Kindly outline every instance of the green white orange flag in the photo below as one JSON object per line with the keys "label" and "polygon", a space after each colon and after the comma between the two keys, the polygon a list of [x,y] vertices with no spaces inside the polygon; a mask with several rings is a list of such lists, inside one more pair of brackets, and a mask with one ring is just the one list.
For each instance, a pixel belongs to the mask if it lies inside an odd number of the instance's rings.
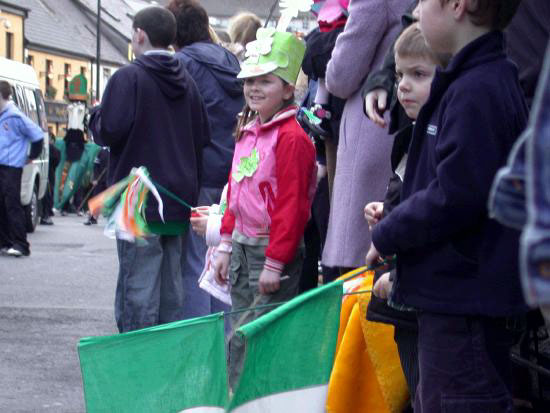
{"label": "green white orange flag", "polygon": [[209,316],[166,324],[112,336],[83,338],[78,346],[87,412],[148,413],[153,412],[224,413],[228,395],[226,363],[224,344],[224,324],[222,313]]}
{"label": "green white orange flag", "polygon": [[236,413],[325,412],[325,407],[329,380],[332,368],[337,340],[343,288],[342,282],[338,281],[301,295],[256,320],[241,327],[236,333],[243,335],[246,342],[246,353],[241,377],[227,411]]}

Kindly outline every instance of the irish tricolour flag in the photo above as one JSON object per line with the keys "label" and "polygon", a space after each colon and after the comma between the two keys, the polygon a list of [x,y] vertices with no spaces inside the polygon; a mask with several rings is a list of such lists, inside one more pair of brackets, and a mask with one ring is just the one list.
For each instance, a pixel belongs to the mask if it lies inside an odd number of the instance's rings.
{"label": "irish tricolour flag", "polygon": [[246,343],[246,355],[241,377],[227,411],[235,413],[325,412],[325,406],[329,380],[337,341],[342,293],[342,282],[335,282],[311,291],[300,296],[252,322],[241,327],[237,333],[244,336]]}
{"label": "irish tricolour flag", "polygon": [[78,346],[87,412],[178,413],[224,413],[227,402],[227,376],[224,343],[223,314],[214,315],[162,325],[117,335],[104,337],[93,337],[82,339]]}
{"label": "irish tricolour flag", "polygon": [[238,413],[325,412],[327,390],[335,353],[342,297],[342,282],[335,282],[301,295],[254,321],[241,327],[237,333],[243,335],[246,343],[246,352],[242,375],[232,399],[228,401],[228,391],[223,320],[223,313],[162,325],[112,336],[83,338],[78,346],[87,412],[148,413],[222,413],[228,411]]}

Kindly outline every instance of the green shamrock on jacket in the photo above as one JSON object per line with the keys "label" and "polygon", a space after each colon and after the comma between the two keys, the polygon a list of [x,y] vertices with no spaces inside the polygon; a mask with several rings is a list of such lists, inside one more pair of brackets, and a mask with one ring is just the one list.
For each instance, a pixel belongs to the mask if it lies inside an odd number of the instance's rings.
{"label": "green shamrock on jacket", "polygon": [[259,164],[260,158],[258,152],[255,147],[251,152],[251,154],[247,157],[241,157],[236,171],[234,171],[232,175],[236,182],[240,182],[246,177],[252,177],[257,169]]}

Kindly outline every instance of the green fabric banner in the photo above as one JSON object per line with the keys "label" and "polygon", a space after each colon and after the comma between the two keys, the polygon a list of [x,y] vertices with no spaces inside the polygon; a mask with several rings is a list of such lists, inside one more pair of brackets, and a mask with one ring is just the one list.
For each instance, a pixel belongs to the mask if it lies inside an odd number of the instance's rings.
{"label": "green fabric banner", "polygon": [[102,412],[162,413],[177,412],[223,412],[227,402],[228,392],[224,337],[223,313],[176,322],[111,336],[82,338],[78,346],[87,413]]}
{"label": "green fabric banner", "polygon": [[66,160],[66,154],[65,141],[62,139],[56,139],[55,146],[60,150],[61,156],[60,163],[56,169],[55,176],[54,205],[56,209],[60,210],[71,198],[81,186],[87,187],[91,181],[93,171],[94,161],[101,147],[92,142],[87,142],[84,146],[84,150],[79,161],[71,163],[68,170],[63,188],[61,191],[61,182]]}
{"label": "green fabric banner", "polygon": [[337,340],[343,289],[341,280],[303,294],[252,322],[241,327],[237,332],[245,337],[246,345],[246,352],[242,375],[228,409],[233,412],[258,412],[269,413],[292,412],[324,412],[329,381],[332,368]]}

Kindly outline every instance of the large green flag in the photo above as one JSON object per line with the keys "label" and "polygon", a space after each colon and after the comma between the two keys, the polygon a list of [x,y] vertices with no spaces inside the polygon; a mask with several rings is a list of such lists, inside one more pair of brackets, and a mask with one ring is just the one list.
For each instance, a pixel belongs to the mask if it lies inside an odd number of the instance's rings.
{"label": "large green flag", "polygon": [[245,360],[241,377],[228,410],[235,413],[257,413],[306,412],[311,413],[324,412],[328,387],[337,341],[342,295],[342,282],[338,281],[316,289],[301,295],[256,320],[241,327],[237,333],[244,336],[246,344]]}
{"label": "large green flag", "polygon": [[222,313],[204,317],[176,322],[107,337],[92,337],[82,339],[78,345],[87,413],[100,412],[165,413],[174,412],[213,413],[224,412],[224,407],[227,403],[227,376],[224,343],[224,326]]}

